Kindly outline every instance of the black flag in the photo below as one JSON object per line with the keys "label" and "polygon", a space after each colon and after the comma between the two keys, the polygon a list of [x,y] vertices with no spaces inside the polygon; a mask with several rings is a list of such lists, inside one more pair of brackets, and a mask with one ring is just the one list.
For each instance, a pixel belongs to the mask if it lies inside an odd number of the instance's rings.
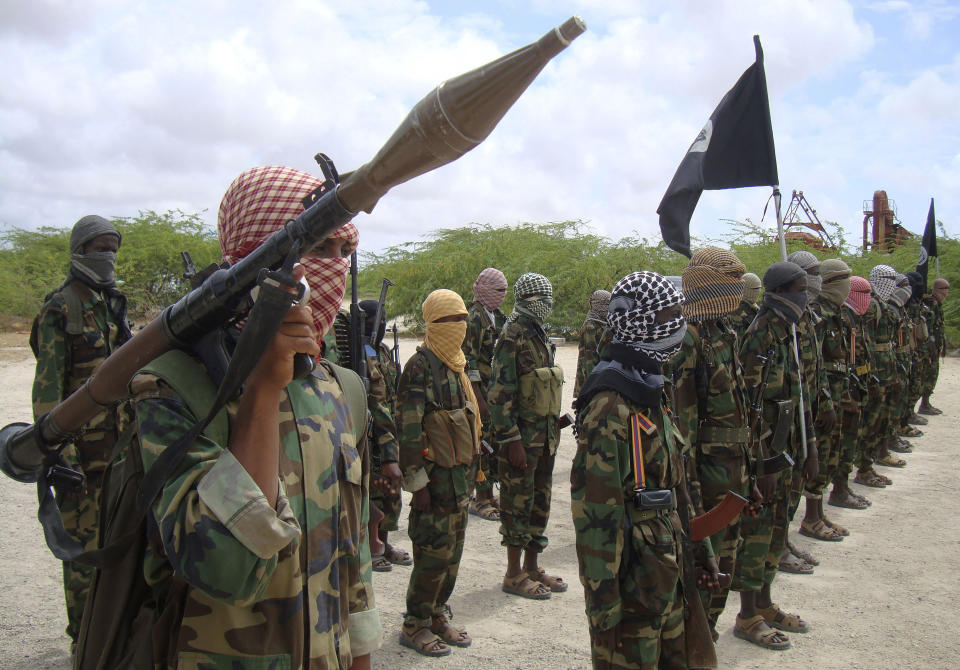
{"label": "black flag", "polygon": [[928,264],[929,258],[938,256],[937,248],[936,231],[935,227],[936,223],[933,198],[931,198],[926,224],[916,270],[923,278],[924,295],[927,293]]}
{"label": "black flag", "polygon": [[689,223],[703,189],[716,190],[752,186],[775,185],[779,183],[762,50],[758,36],[754,36],[757,60],[743,74],[732,89],[723,98],[689,149],[676,172],[658,208],[662,237],[669,247],[689,257],[690,253]]}

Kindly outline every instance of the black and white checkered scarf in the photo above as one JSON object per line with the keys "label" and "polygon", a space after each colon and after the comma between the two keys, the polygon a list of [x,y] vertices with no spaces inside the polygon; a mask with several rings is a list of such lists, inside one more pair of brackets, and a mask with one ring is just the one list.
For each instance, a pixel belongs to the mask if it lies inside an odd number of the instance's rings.
{"label": "black and white checkered scarf", "polygon": [[514,322],[521,313],[529,316],[537,321],[541,326],[552,311],[553,301],[553,291],[551,282],[543,275],[535,273],[525,273],[516,280],[514,286],[515,302],[513,310],[507,320],[508,324]]}
{"label": "black and white checkered scarf", "polygon": [[642,351],[654,360],[665,362],[675,355],[680,349],[686,329],[685,319],[681,316],[660,324],[655,323],[656,313],[663,309],[683,304],[683,294],[668,280],[654,272],[643,271],[631,273],[619,281],[614,287],[606,321],[613,333],[614,341]]}

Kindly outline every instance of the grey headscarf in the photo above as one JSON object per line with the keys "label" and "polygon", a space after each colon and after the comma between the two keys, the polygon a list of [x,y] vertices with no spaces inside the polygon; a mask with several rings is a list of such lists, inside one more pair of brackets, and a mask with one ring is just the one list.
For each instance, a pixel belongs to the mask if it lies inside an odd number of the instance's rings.
{"label": "grey headscarf", "polygon": [[[821,264],[820,260],[811,252],[804,250],[792,252],[787,258],[787,261],[795,264],[802,268],[805,272],[812,268],[819,268]],[[812,301],[819,296],[822,286],[822,276],[807,274],[807,289],[808,301]]]}
{"label": "grey headscarf", "polygon": [[759,297],[762,284],[760,278],[756,274],[748,272],[743,275],[741,279],[743,280],[744,284],[743,299],[749,303],[755,305]]}
{"label": "grey headscarf", "polygon": [[774,292],[779,288],[787,285],[799,278],[806,276],[805,271],[796,264],[788,261],[783,261],[771,265],[764,274],[763,280],[765,292],[763,302],[763,308],[772,310],[785,319],[793,323],[797,323],[802,315],[807,302],[807,292]]}
{"label": "grey headscarf", "polygon": [[87,215],[77,221],[71,232],[70,241],[71,260],[70,265],[72,275],[81,281],[96,289],[103,289],[115,286],[114,275],[114,268],[116,260],[116,253],[111,251],[84,253],[84,245],[103,235],[112,235],[117,237],[118,248],[122,238],[111,222],[99,215]]}

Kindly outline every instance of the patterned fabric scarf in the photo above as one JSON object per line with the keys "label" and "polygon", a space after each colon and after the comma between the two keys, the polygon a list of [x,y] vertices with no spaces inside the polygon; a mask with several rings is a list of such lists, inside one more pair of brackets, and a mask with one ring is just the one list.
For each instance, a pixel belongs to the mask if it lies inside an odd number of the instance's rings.
{"label": "patterned fabric scarf", "polygon": [[933,297],[938,303],[942,304],[948,295],[950,286],[949,282],[943,278],[937,278],[933,284],[933,288],[931,293]]}
{"label": "patterned fabric scarf", "polygon": [[592,320],[605,325],[607,312],[611,296],[610,291],[604,290],[595,290],[589,300],[589,310],[587,314],[587,320]]}
{"label": "patterned fabric scarf", "polygon": [[514,286],[515,302],[513,311],[508,318],[506,322],[511,323],[517,319],[520,314],[525,314],[536,320],[541,326],[552,311],[553,301],[553,292],[552,285],[545,276],[535,273],[525,273],[518,278]]}
{"label": "patterned fabric scarf", "polygon": [[823,261],[821,267],[821,275],[823,280],[821,295],[832,304],[838,307],[844,303],[850,293],[851,283],[850,276],[852,271],[847,264],[840,259],[830,259]]}
{"label": "patterned fabric scarf", "polygon": [[686,322],[682,315],[663,323],[655,323],[657,311],[683,304],[684,295],[669,281],[657,273],[645,271],[632,273],[621,279],[614,287],[606,321],[613,333],[614,341],[639,350],[653,359],[662,363],[673,357],[680,349],[686,329]]}
{"label": "patterned fabric scarf", "polygon": [[504,301],[506,289],[508,285],[505,275],[499,270],[495,268],[484,268],[479,274],[473,285],[474,301],[480,302],[486,310],[491,312],[497,309]]}
{"label": "patterned fabric scarf", "polygon": [[[787,258],[787,261],[794,263],[806,271],[813,268],[820,268],[821,264],[820,260],[812,253],[806,250],[802,250],[791,253]],[[807,289],[808,301],[812,301],[819,296],[821,290],[823,278],[821,275],[813,275],[807,274]]]}
{"label": "patterned fabric scarf", "polygon": [[453,291],[445,289],[437,289],[429,294],[422,305],[422,312],[425,324],[424,346],[437,356],[445,365],[458,374],[464,392],[468,401],[472,403],[474,408],[475,429],[474,434],[475,438],[474,451],[478,451],[481,422],[473,387],[465,372],[466,358],[461,346],[465,337],[467,326],[466,321],[442,322],[437,324],[436,320],[447,316],[460,315],[467,316],[468,312],[460,295]]}
{"label": "patterned fabric scarf", "polygon": [[903,274],[897,272],[896,285],[890,299],[891,302],[900,307],[905,307],[910,299],[912,294],[907,277]]}
{"label": "patterned fabric scarf", "polygon": [[685,318],[692,322],[716,319],[737,309],[743,294],[744,284],[741,278],[746,269],[743,263],[730,251],[718,248],[708,247],[693,254],[688,267],[682,271],[682,286],[685,299],[682,310]]}
{"label": "patterned fabric scarf", "polygon": [[882,302],[887,302],[892,295],[896,286],[897,271],[889,265],[881,265],[874,266],[870,273],[870,282],[874,292]]}
{"label": "patterned fabric scarf", "polygon": [[[241,173],[229,186],[221,201],[218,216],[218,235],[224,261],[233,264],[248,255],[269,236],[303,211],[302,199],[324,182],[320,178],[296,169],[277,166],[256,167]],[[331,327],[344,296],[349,265],[349,258],[322,258],[304,257],[301,261],[311,290],[309,303],[319,339]],[[330,238],[347,242],[346,257],[355,249],[358,243],[358,232],[354,224],[348,223],[331,234]]]}
{"label": "patterned fabric scarf", "polygon": [[870,305],[871,285],[867,279],[859,276],[852,276],[850,279],[850,291],[848,296],[845,301],[845,304],[849,305],[858,316],[863,316],[867,311]]}
{"label": "patterned fabric scarf", "polygon": [[744,288],[743,299],[754,306],[759,299],[760,291],[762,285],[759,276],[753,273],[745,273],[742,277],[744,284]]}

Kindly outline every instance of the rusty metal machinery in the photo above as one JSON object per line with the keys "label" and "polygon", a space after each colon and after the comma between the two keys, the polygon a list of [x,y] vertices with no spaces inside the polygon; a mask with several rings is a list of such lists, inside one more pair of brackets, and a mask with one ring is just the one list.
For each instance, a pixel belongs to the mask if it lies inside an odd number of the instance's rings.
{"label": "rusty metal machinery", "polygon": [[[895,202],[888,198],[886,191],[877,189],[874,193],[872,201],[866,199],[863,203],[863,251],[869,248],[889,250],[894,246],[902,244],[913,235],[903,228],[898,216]],[[872,224],[870,228],[870,235],[868,239],[868,224]]]}
{"label": "rusty metal machinery", "polygon": [[[816,210],[812,207],[802,191],[793,190],[791,200],[783,220],[785,232],[785,238],[789,240],[799,240],[811,247],[823,251],[836,249],[835,245],[817,215]],[[806,232],[800,228],[805,228],[813,232]]]}

